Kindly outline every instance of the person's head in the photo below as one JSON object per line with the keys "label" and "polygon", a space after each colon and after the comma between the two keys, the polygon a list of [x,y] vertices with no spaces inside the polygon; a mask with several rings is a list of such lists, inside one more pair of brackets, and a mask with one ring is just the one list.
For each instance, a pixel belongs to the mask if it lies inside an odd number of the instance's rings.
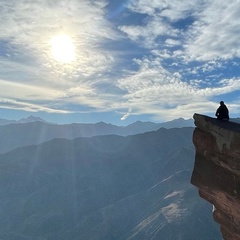
{"label": "person's head", "polygon": [[220,101],[220,105],[224,105],[224,102],[222,101]]}

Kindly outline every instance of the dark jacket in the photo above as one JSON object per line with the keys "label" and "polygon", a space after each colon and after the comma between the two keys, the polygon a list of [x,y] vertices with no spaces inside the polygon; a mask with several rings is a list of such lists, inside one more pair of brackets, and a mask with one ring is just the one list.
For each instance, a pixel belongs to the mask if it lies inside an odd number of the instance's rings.
{"label": "dark jacket", "polygon": [[229,120],[229,113],[228,109],[224,103],[222,104],[221,104],[219,108],[217,110],[215,115],[216,115],[219,120]]}

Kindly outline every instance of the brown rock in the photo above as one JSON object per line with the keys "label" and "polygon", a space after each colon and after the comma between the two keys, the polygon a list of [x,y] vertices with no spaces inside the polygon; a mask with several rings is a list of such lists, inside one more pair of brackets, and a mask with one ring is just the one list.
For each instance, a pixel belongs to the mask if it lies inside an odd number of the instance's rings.
{"label": "brown rock", "polygon": [[223,238],[227,240],[240,240],[240,124],[228,121],[222,121],[202,115],[194,114],[195,123],[196,127],[193,134],[193,140],[196,150],[195,162],[194,169],[192,174],[191,183],[198,188],[200,196],[213,204],[215,209],[213,215],[215,221],[219,223]]}

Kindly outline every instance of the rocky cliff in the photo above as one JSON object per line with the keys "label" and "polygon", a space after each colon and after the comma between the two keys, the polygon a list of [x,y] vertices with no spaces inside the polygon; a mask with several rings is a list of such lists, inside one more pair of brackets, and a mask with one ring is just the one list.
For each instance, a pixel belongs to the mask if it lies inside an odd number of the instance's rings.
{"label": "rocky cliff", "polygon": [[200,197],[201,197],[210,202],[213,206],[213,216],[216,222],[219,223],[223,238],[229,240],[240,240],[240,124],[229,121],[227,122],[218,120],[204,115],[194,114],[194,118],[196,127],[193,134],[193,141],[196,150],[194,170],[192,174],[191,183],[198,188]]}

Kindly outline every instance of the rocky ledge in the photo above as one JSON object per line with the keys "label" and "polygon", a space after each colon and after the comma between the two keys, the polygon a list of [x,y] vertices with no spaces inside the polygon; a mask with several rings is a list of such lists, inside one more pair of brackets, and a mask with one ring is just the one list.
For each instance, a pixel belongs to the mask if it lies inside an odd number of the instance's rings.
{"label": "rocky ledge", "polygon": [[200,197],[201,197],[210,202],[213,206],[213,216],[216,222],[220,224],[220,227],[224,240],[240,240],[240,124],[229,121],[222,121],[206,116],[198,114],[194,114],[194,118],[196,127],[193,134],[193,141],[196,151],[194,169],[192,174],[191,183],[198,188]]}

